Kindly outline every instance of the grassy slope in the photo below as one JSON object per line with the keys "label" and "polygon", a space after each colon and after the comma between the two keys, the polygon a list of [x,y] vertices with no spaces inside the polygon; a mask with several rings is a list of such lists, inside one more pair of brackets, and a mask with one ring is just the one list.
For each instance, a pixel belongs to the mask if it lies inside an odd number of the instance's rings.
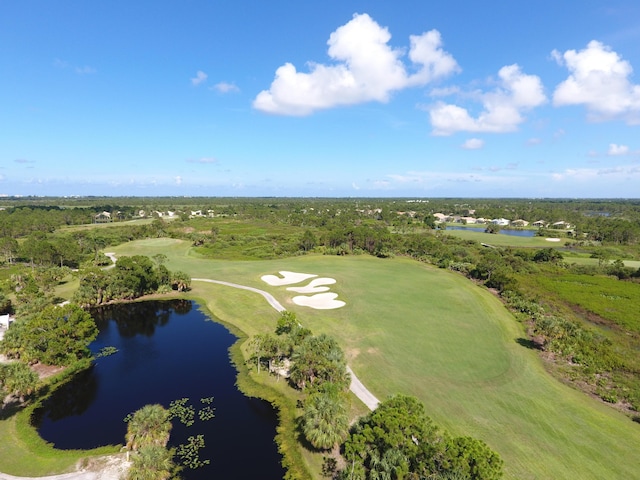
{"label": "grassy slope", "polygon": [[[496,298],[459,276],[404,259],[382,260],[366,256],[341,258],[312,256],[281,260],[254,262],[206,261],[189,256],[187,244],[177,241],[163,240],[135,242],[113,249],[120,253],[166,254],[169,258],[168,268],[188,271],[192,276],[219,279],[259,287],[271,292],[316,333],[326,332],[338,338],[350,358],[349,362],[363,382],[380,398],[399,392],[415,395],[425,402],[427,410],[434,420],[457,434],[480,437],[503,456],[506,464],[506,478],[531,479],[596,479],[637,478],[640,464],[637,448],[640,443],[640,427],[612,409],[556,381],[545,372],[535,352],[519,345],[516,341],[522,334],[520,327]],[[274,273],[280,270],[292,270],[336,278],[338,283],[331,288],[348,305],[340,310],[318,311],[294,305],[285,287],[269,287],[259,279],[262,274]],[[248,333],[271,330],[274,318],[268,307],[260,307],[256,313],[253,300],[246,305],[240,296],[225,293],[220,289],[221,296],[209,305],[217,315]]]}

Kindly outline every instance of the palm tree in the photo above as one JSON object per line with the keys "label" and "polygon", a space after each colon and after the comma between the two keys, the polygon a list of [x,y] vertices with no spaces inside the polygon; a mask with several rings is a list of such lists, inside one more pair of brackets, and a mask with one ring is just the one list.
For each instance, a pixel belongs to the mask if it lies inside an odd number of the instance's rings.
{"label": "palm tree", "polygon": [[146,405],[135,412],[128,422],[126,437],[126,447],[128,451],[137,451],[143,447],[151,445],[165,447],[169,439],[170,432],[172,425],[169,419],[169,411],[157,403],[152,405]]}
{"label": "palm tree", "polygon": [[127,473],[127,480],[167,480],[174,477],[178,470],[178,468],[173,460],[173,450],[167,450],[164,446],[154,445],[147,445],[140,448],[138,452],[132,457],[132,464]]}
{"label": "palm tree", "polygon": [[29,368],[26,364],[19,362],[15,362],[4,365],[0,365],[0,385],[7,393],[16,395],[20,399],[20,403],[24,403],[25,397],[34,392],[37,386],[39,379],[38,375]]}
{"label": "palm tree", "polygon": [[344,440],[348,433],[348,416],[344,403],[340,397],[327,392],[319,392],[311,395],[305,403],[305,409],[302,420],[302,426],[303,432],[308,441],[316,448],[321,449],[329,449]]}
{"label": "palm tree", "polygon": [[406,457],[400,450],[391,448],[385,451],[381,458],[376,448],[371,452],[370,459],[370,465],[369,478],[372,480],[394,480],[404,478],[408,471],[408,462]]}

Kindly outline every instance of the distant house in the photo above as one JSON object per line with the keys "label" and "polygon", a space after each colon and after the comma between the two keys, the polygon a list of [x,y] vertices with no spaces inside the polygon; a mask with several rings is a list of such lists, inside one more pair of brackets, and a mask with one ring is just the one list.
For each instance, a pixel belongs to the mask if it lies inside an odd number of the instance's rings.
{"label": "distant house", "polygon": [[143,218],[147,215],[146,214],[145,210],[139,210],[138,215],[139,217]]}
{"label": "distant house", "polygon": [[571,225],[567,222],[563,221],[559,221],[552,224],[551,226],[556,229],[566,229],[571,228]]}
{"label": "distant house", "polygon": [[113,221],[112,218],[111,213],[104,211],[100,213],[99,213],[94,216],[94,223],[109,223]]}
{"label": "distant house", "polygon": [[470,224],[475,224],[477,223],[477,219],[473,217],[467,216],[465,216],[460,218],[461,223]]}
{"label": "distant house", "polygon": [[511,222],[512,227],[513,226],[518,227],[525,227],[529,225],[529,222],[525,220],[521,219],[517,219]]}
{"label": "distant house", "polygon": [[436,218],[436,222],[446,222],[449,217],[447,215],[440,213],[435,213],[432,215]]}
{"label": "distant house", "polygon": [[201,210],[197,210],[195,211],[191,211],[190,218],[201,217],[203,217],[203,214]]}
{"label": "distant house", "polygon": [[546,222],[543,220],[539,220],[537,221],[532,223],[532,226],[540,228],[544,228],[546,226]]}
{"label": "distant house", "polygon": [[508,219],[502,218],[498,218],[500,219],[492,219],[491,222],[492,224],[500,226],[507,226],[511,223],[510,222]]}

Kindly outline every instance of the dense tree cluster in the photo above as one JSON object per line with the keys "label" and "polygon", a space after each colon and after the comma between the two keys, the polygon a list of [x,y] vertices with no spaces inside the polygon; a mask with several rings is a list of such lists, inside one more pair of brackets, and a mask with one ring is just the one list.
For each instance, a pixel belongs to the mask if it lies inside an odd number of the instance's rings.
{"label": "dense tree cluster", "polygon": [[117,300],[131,300],[147,294],[154,293],[163,287],[168,289],[172,287],[180,291],[188,289],[190,284],[190,278],[182,272],[177,271],[172,273],[162,264],[156,265],[149,257],[137,255],[117,259],[114,269],[87,268],[80,275],[80,285],[74,296],[74,300],[82,306],[96,306]]}
{"label": "dense tree cluster", "polygon": [[502,478],[503,460],[483,442],[469,437],[452,437],[435,426],[425,413],[423,404],[413,397],[401,395],[397,395],[381,403],[378,408],[365,417],[361,418],[353,427],[343,447],[347,465],[340,475],[340,479],[362,479],[373,480],[382,478],[397,479],[449,478],[464,478],[474,480],[492,480]]}
{"label": "dense tree cluster", "polygon": [[89,314],[75,304],[69,304],[62,306],[49,305],[37,314],[16,321],[6,333],[0,344],[0,351],[11,358],[15,358],[28,363],[39,362],[51,365],[69,365],[77,360],[91,356],[88,346],[96,337],[98,332],[95,322]]}

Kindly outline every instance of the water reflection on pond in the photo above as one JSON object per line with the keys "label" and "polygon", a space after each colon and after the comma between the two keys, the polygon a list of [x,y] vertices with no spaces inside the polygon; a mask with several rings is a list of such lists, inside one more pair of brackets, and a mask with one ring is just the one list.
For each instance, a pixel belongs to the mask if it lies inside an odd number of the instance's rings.
{"label": "water reflection on pond", "polygon": [[236,369],[229,362],[228,349],[235,339],[222,325],[212,322],[189,301],[145,302],[109,307],[92,312],[101,333],[91,347],[94,353],[107,346],[117,347],[118,353],[97,360],[92,368],[76,376],[72,381],[55,391],[35,416],[40,436],[62,449],[86,449],[104,445],[124,443],[126,424],[123,420],[126,415],[149,403],[159,403],[167,407],[172,400],[188,397],[197,411],[205,405],[200,402],[202,398],[214,396],[215,419],[199,421],[197,413],[194,426],[186,427],[174,420],[170,446],[184,443],[188,436],[204,434],[206,446],[201,452],[201,459],[211,459],[211,465],[195,470],[183,470],[185,480],[220,478],[249,479],[280,479],[284,475],[274,440],[277,417],[270,403],[245,397],[235,386]]}

